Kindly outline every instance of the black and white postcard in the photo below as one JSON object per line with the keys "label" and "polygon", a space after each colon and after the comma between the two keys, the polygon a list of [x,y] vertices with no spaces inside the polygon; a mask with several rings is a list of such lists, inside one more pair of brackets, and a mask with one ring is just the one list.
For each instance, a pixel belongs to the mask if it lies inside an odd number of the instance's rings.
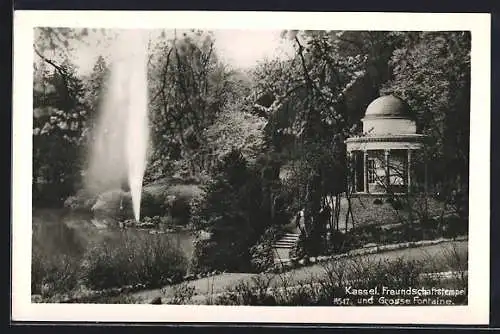
{"label": "black and white postcard", "polygon": [[448,324],[487,324],[489,314],[490,16],[486,14],[363,13],[18,11],[14,13],[13,188],[13,267],[12,276],[13,320],[62,321],[176,322]]}

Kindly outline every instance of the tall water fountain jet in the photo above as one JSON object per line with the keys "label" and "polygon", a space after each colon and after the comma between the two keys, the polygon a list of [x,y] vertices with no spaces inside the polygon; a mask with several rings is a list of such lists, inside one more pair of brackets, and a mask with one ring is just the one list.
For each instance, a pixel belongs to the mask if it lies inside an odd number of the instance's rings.
{"label": "tall water fountain jet", "polygon": [[134,217],[139,222],[140,216],[140,208],[143,178],[147,162],[147,149],[149,137],[148,116],[147,56],[147,43],[141,31],[122,31],[115,45],[107,88],[99,116],[91,152],[87,177],[87,186],[95,191],[99,191],[119,188],[126,182],[131,194]]}

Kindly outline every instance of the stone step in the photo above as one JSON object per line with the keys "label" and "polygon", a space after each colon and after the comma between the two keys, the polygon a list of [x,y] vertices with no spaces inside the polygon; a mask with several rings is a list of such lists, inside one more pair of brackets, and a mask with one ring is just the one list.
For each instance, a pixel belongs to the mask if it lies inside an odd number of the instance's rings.
{"label": "stone step", "polygon": [[284,235],[278,240],[290,240],[297,241],[299,239],[299,235],[298,234],[294,235],[292,234],[288,234],[290,235]]}
{"label": "stone step", "polygon": [[293,245],[297,244],[297,241],[287,240],[289,241],[285,240],[280,240],[276,242],[275,245],[281,245],[279,244],[288,245]]}
{"label": "stone step", "polygon": [[274,247],[276,249],[291,249],[296,245],[294,244],[275,244]]}
{"label": "stone step", "polygon": [[299,235],[295,233],[285,233],[279,240],[275,242],[274,247],[275,248],[288,249],[288,250],[294,247],[298,241],[299,239]]}
{"label": "stone step", "polygon": [[277,243],[281,242],[290,243],[297,243],[298,241],[299,240],[289,239],[280,239],[275,242]]}
{"label": "stone step", "polygon": [[293,244],[297,243],[298,240],[287,240],[281,239],[277,241],[276,240],[276,244],[281,243],[289,244]]}
{"label": "stone step", "polygon": [[291,263],[291,259],[287,258],[281,259],[275,258],[274,261],[275,264],[279,263],[284,264],[286,264]]}
{"label": "stone step", "polygon": [[287,235],[282,237],[281,236],[280,240],[299,240],[299,236]]}

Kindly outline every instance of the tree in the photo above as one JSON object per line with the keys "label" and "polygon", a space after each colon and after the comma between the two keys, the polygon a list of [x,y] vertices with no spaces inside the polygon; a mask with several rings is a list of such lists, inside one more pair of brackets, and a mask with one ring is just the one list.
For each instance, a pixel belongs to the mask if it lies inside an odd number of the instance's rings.
{"label": "tree", "polygon": [[225,155],[217,169],[216,175],[206,186],[206,197],[194,218],[198,229],[209,233],[211,236],[208,240],[200,241],[196,244],[194,262],[196,270],[201,271],[215,270],[247,271],[250,267],[250,256],[249,249],[258,239],[268,225],[268,220],[265,215],[260,209],[261,201],[261,188],[258,175],[248,164],[239,150],[235,149]]}
{"label": "tree", "polygon": [[469,163],[470,85],[471,76],[470,63],[470,55],[471,41],[470,32],[423,32],[404,35],[404,42],[401,47],[395,50],[390,62],[393,74],[392,79],[385,84],[382,90],[386,93],[393,93],[407,100],[416,112],[418,129],[430,137],[426,153],[428,157],[430,177],[434,184],[441,184],[441,192],[450,195],[453,189],[465,192],[465,199],[467,195]]}
{"label": "tree", "polygon": [[[73,192],[74,188],[80,181],[80,174],[82,161],[79,148],[82,143],[87,112],[83,97],[83,83],[74,75],[74,70],[70,64],[66,62],[57,66],[61,69],[54,71],[43,71],[35,75],[35,81],[33,95],[33,138],[34,188],[35,200],[44,199],[52,203],[57,203]],[[39,194],[42,189],[49,190],[51,194]],[[41,189],[44,185],[50,185]]]}
{"label": "tree", "polygon": [[153,157],[153,165],[158,165],[158,161],[165,161],[176,162],[160,167],[165,174],[169,173],[176,163],[182,165],[176,169],[185,171],[192,175],[200,174],[209,164],[210,152],[203,147],[206,142],[204,137],[206,131],[214,122],[220,113],[234,96],[234,90],[237,82],[230,80],[234,73],[218,60],[214,48],[214,41],[211,34],[200,31],[190,31],[168,40],[164,35],[156,42],[153,50],[149,69],[151,81],[150,91],[151,99],[150,105],[153,128],[153,142],[155,149]]}
{"label": "tree", "polygon": [[88,33],[86,29],[46,28],[37,28],[35,31],[34,54],[33,119],[33,170],[34,174],[33,191],[35,201],[44,201],[44,204],[60,204],[64,198],[79,188],[84,160],[84,149],[87,143],[88,129],[90,125],[89,118],[89,110],[93,110],[93,103],[88,100],[89,88],[83,80],[77,76],[76,69],[70,60],[71,42],[77,40],[83,40]]}
{"label": "tree", "polygon": [[[324,236],[323,229],[325,224],[320,213],[325,208],[324,199],[328,196],[337,196],[345,191],[346,177],[345,150],[343,150],[343,138],[350,133],[351,129],[349,110],[346,106],[346,97],[354,85],[366,75],[366,54],[343,57],[340,52],[342,42],[336,33],[321,31],[312,32],[289,32],[289,37],[295,41],[296,49],[296,57],[288,61],[277,61],[261,65],[255,73],[259,97],[269,96],[267,105],[257,104],[254,109],[268,117],[269,150],[279,153],[291,153],[283,160],[294,166],[303,166],[299,169],[291,168],[292,177],[301,183],[295,188],[302,192],[297,193],[299,205],[305,209],[305,232],[310,239],[310,252],[317,253],[319,249],[314,245],[320,245]],[[293,171],[299,172],[294,176]]]}

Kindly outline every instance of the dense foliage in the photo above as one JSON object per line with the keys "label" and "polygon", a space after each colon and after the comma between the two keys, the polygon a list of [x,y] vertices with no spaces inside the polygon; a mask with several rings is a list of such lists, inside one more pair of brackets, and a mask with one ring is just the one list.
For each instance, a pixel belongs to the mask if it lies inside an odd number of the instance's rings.
{"label": "dense foliage", "polygon": [[103,241],[89,247],[83,258],[80,270],[82,282],[91,289],[96,290],[133,285],[139,282],[150,288],[159,287],[175,282],[179,282],[187,272],[187,262],[181,250],[177,248],[162,235],[151,235],[144,233],[128,233],[124,232],[115,239],[104,239]]}
{"label": "dense foliage", "polygon": [[[340,196],[350,199],[349,171],[344,142],[348,136],[361,134],[360,119],[368,104],[381,94],[392,93],[407,100],[417,119],[419,130],[431,137],[427,150],[429,176],[442,198],[454,201],[463,218],[467,216],[468,169],[470,92],[470,32],[286,31],[282,35],[295,45],[295,55],[288,59],[268,59],[245,71],[231,67],[218,57],[217,41],[211,32],[193,30],[169,34],[164,32],[153,38],[149,46],[148,78],[150,123],[152,131],[150,158],[145,177],[146,182],[152,184],[166,179],[173,184],[194,185],[203,189],[204,196],[184,208],[183,225],[188,219],[196,229],[212,237],[198,240],[195,253],[195,268],[200,271],[219,270],[249,270],[253,259],[250,249],[257,250],[262,234],[272,226],[285,225],[303,209],[301,251],[314,256],[329,246],[326,233],[338,233],[340,220],[350,218],[340,216]],[[65,29],[39,28],[35,43],[33,126],[33,190],[35,204],[42,206],[62,204],[68,196],[81,192],[85,173],[88,144],[92,139],[92,131],[106,85],[108,66],[104,56],[98,57],[90,74],[81,75],[72,63],[73,40],[83,42],[90,33],[100,35],[104,42],[113,37],[110,32]],[[158,197],[145,196],[145,203],[156,203],[151,212],[158,215],[169,208],[164,192]],[[79,204],[87,201],[73,198],[69,202]]]}
{"label": "dense foliage", "polygon": [[194,265],[196,271],[205,271],[214,269],[221,270],[249,270],[250,262],[250,254],[249,249],[256,241],[265,227],[270,225],[269,211],[263,210],[262,194],[259,175],[255,171],[248,167],[246,161],[238,150],[232,150],[223,160],[218,173],[208,185],[206,191],[207,195],[194,219],[198,228],[205,231],[211,235],[210,239],[199,241],[196,246]]}

